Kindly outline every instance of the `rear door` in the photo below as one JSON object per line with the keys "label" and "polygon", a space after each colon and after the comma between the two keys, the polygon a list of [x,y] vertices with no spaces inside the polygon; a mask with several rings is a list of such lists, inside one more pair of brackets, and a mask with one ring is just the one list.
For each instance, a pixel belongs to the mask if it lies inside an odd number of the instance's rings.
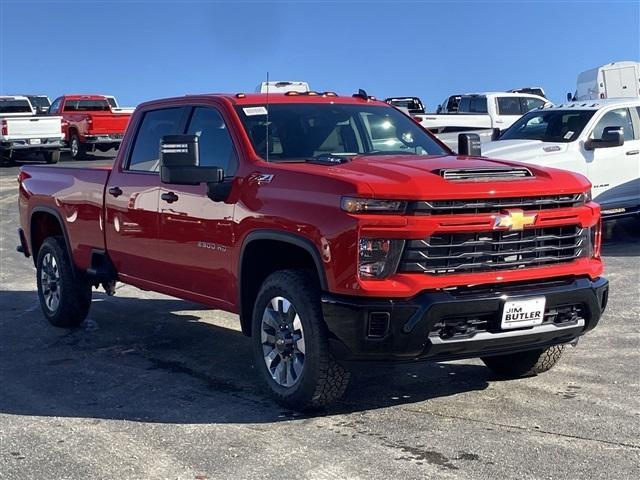
{"label": "rear door", "polygon": [[605,82],[606,98],[632,97],[637,97],[639,93],[636,90],[637,79],[636,78],[635,65],[621,68],[604,70],[603,73]]}
{"label": "rear door", "polygon": [[595,201],[601,204],[603,210],[615,208],[623,208],[638,204],[640,167],[640,130],[638,123],[634,123],[635,112],[628,108],[616,108],[605,113],[597,121],[588,138],[597,139],[601,137],[605,127],[622,127],[624,131],[624,144],[618,147],[602,148],[583,152],[586,158],[588,176],[593,185],[593,196]]}
{"label": "rear door", "polygon": [[111,172],[105,193],[106,219],[105,230],[106,242],[110,256],[119,274],[135,284],[135,279],[158,284],[158,271],[163,265],[161,256],[157,248],[158,232],[158,208],[160,192],[159,163],[159,148],[161,136],[180,133],[186,120],[184,107],[172,107],[147,111],[142,114],[137,126],[134,139],[122,154],[124,160]]}
{"label": "rear door", "polygon": [[[215,202],[208,197],[206,184],[192,186],[162,184],[161,188],[158,253],[162,258],[162,268],[157,271],[157,277],[163,284],[201,296],[205,303],[227,307],[235,302],[233,285],[236,279],[231,274],[231,261],[235,246],[234,205],[222,202]],[[200,166],[215,166],[223,168],[227,179],[234,176],[238,166],[238,158],[228,124],[221,111],[210,105],[195,105],[191,112],[185,133],[199,136]]]}

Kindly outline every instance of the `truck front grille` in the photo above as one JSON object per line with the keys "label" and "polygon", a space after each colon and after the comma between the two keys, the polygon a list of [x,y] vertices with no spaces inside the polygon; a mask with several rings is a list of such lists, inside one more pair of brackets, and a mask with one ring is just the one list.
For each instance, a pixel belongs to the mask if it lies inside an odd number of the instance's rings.
{"label": "truck front grille", "polygon": [[403,273],[416,272],[431,274],[472,273],[503,269],[517,269],[533,266],[544,266],[571,261],[588,254],[590,237],[588,229],[575,226],[525,229],[521,231],[498,231],[463,233],[445,233],[435,234],[423,240],[415,240],[407,241],[402,256],[398,271]]}
{"label": "truck front grille", "polygon": [[584,193],[573,194],[530,197],[519,197],[488,199],[442,200],[413,202],[410,207],[411,211],[419,216],[427,214],[434,215],[468,214],[491,213],[499,213],[502,209],[513,208],[520,208],[529,211],[537,211],[549,209],[573,207],[584,205],[587,198]]}

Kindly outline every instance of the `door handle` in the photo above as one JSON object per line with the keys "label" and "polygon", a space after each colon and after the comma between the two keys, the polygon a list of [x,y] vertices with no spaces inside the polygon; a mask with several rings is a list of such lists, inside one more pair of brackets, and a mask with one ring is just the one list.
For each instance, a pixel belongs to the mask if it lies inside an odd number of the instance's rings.
{"label": "door handle", "polygon": [[168,203],[172,203],[178,200],[180,198],[173,192],[169,192],[167,193],[163,193],[160,198]]}
{"label": "door handle", "polygon": [[123,194],[123,190],[118,187],[110,187],[108,191],[112,196],[117,198],[119,196]]}
{"label": "door handle", "polygon": [[627,150],[626,155],[636,155],[640,153],[640,150],[630,150],[632,151],[628,151]]}

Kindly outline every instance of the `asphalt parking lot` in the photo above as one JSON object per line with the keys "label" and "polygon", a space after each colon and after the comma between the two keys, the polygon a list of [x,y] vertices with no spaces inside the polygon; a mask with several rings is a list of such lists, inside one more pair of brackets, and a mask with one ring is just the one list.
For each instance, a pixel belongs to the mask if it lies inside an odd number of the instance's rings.
{"label": "asphalt parking lot", "polygon": [[[607,223],[604,252],[611,289],[609,308],[597,329],[581,340],[577,348],[569,348],[558,367],[540,377],[500,382],[477,360],[445,363],[359,368],[344,399],[330,409],[310,417],[281,409],[263,390],[254,371],[249,340],[242,336],[235,316],[120,284],[115,298],[96,292],[89,318],[81,328],[70,331],[53,328],[43,318],[37,300],[33,262],[15,251],[17,222],[16,166],[0,169],[0,479],[201,479],[248,478],[353,479],[401,478],[406,479],[534,479],[639,478],[640,472],[640,223],[637,219]],[[106,165],[112,160],[97,157],[89,161],[61,165]]]}

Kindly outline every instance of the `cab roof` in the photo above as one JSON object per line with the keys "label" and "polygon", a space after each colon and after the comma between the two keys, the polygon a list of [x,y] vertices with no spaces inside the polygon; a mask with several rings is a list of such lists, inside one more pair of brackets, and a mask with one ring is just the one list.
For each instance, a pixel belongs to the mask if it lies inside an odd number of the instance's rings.
{"label": "cab roof", "polygon": [[562,104],[553,106],[553,105],[542,107],[545,110],[597,110],[602,108],[614,106],[619,107],[640,107],[640,99],[628,98],[614,98],[610,99],[605,99],[587,100],[567,102]]}

